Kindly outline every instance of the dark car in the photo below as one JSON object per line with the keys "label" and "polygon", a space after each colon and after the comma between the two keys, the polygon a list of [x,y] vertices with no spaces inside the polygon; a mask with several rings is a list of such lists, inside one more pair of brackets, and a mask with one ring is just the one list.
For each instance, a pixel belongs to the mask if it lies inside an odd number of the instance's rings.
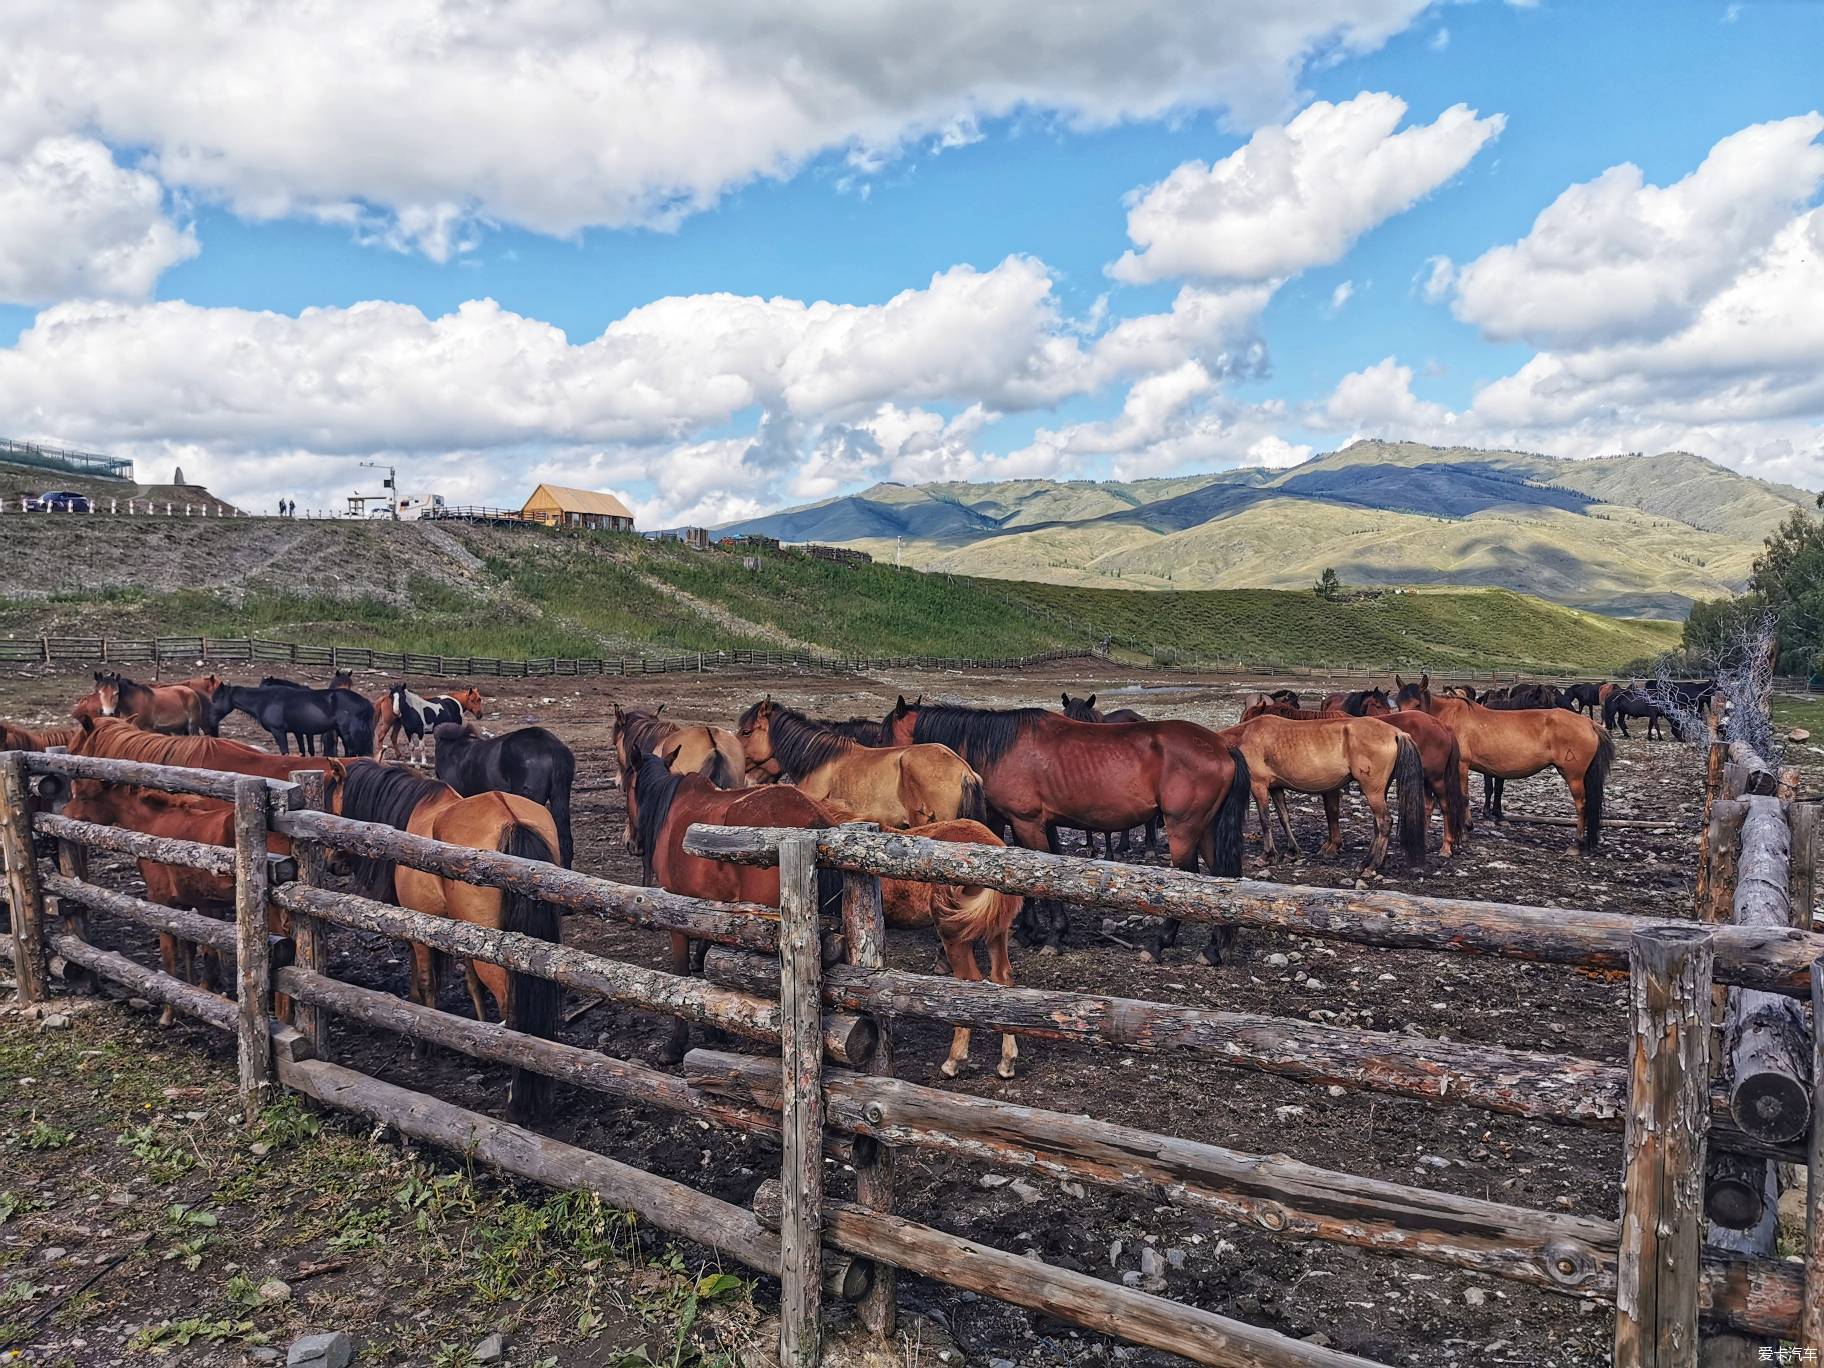
{"label": "dark car", "polygon": [[25,501],[26,511],[48,511],[86,513],[91,511],[90,501],[84,494],[72,491],[49,491],[35,498],[28,497]]}

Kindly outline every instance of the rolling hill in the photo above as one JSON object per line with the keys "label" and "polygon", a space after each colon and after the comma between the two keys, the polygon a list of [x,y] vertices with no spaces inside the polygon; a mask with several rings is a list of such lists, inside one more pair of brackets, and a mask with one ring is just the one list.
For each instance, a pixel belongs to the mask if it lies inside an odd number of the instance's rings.
{"label": "rolling hill", "polygon": [[974,576],[1141,589],[1290,588],[1307,586],[1327,567],[1352,584],[1391,587],[1503,587],[1608,614],[1679,618],[1693,601],[1740,589],[1763,540],[1793,509],[1814,507],[1807,491],[1753,479],[1688,453],[1613,456],[1579,462],[1525,453],[1364,441],[1286,470],[1249,469],[1140,482],[1024,481],[981,484],[887,485],[719,528],[721,536],[748,533],[849,545],[920,568]]}

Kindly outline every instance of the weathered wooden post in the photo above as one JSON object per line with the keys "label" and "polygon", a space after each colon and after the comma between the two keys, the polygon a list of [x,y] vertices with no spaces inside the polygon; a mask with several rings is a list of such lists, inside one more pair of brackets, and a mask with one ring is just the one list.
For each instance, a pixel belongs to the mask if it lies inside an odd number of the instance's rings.
{"label": "weathered wooden post", "polygon": [[1791,833],[1791,908],[1792,926],[1802,930],[1812,930],[1814,923],[1814,903],[1816,894],[1819,805],[1815,802],[1795,801],[1787,807]]}
{"label": "weathered wooden post", "polygon": [[0,756],[0,845],[3,849],[12,929],[13,961],[19,1002],[36,1003],[44,1000],[46,989],[46,966],[43,935],[44,904],[33,847],[30,799],[24,752],[8,752]]}
{"label": "weathered wooden post", "polygon": [[235,840],[236,976],[238,1001],[237,1032],[240,1095],[245,1119],[251,1123],[265,1104],[274,1073],[269,1028],[271,993],[267,931],[267,850],[268,806],[265,780],[245,777],[234,784],[233,827]]}
{"label": "weathered wooden post", "polygon": [[1635,932],[1630,941],[1630,1014],[1633,1034],[1617,1286],[1615,1368],[1697,1368],[1698,1286],[1705,1148],[1709,1115],[1709,1011],[1713,970],[1712,934],[1700,927],[1660,927]]}
{"label": "weathered wooden post", "polygon": [[[1811,1118],[1810,1093],[1804,1081],[1807,1054],[1804,1015],[1799,1002],[1785,996],[1743,988],[1730,991],[1725,1026],[1725,1041],[1731,1064],[1731,1109],[1736,1121],[1746,1132],[1771,1143],[1793,1142],[1804,1138]],[[1769,797],[1747,799],[1748,814],[1742,828],[1732,918],[1740,926],[1784,928],[1791,924],[1789,877],[1790,836],[1783,804]]]}
{"label": "weathered wooden post", "polygon": [[[294,912],[290,916],[296,966],[308,972],[328,975],[327,925],[316,915]],[[328,1059],[328,1028],[332,1015],[309,1003],[293,1002],[292,1024],[310,1043],[315,1058]],[[318,888],[325,884],[325,853],[321,842],[315,839],[293,838],[293,856],[298,868],[298,883]],[[314,769],[291,772],[289,779],[297,785],[298,807],[322,812],[327,809],[325,772]]]}
{"label": "weathered wooden post", "polygon": [[[55,909],[54,918],[62,934],[72,935],[81,940],[88,940],[87,911],[80,903],[60,898],[47,899],[47,917]],[[84,846],[60,837],[56,843],[56,861],[58,873],[68,878],[86,881],[88,870],[88,851]],[[90,970],[65,962],[62,974],[67,983],[85,993],[97,993],[100,987],[100,979]],[[45,748],[48,754],[68,754],[68,746],[53,746]],[[68,781],[59,778],[64,793],[68,793]],[[54,810],[62,804],[56,803],[51,805]]]}
{"label": "weathered wooden post", "polygon": [[[875,874],[851,871],[844,875],[842,914],[848,963],[864,970],[884,967],[885,928],[880,881]],[[865,1155],[857,1154],[857,1204],[888,1216],[895,1212],[894,1157],[890,1147],[876,1143]],[[871,1286],[858,1305],[863,1324],[875,1334],[890,1338],[896,1330],[896,1270],[885,1264],[876,1266]],[[875,1016],[878,1044],[866,1072],[878,1076],[892,1076],[893,1064],[889,1025],[885,1016]],[[847,824],[849,829],[879,830],[876,823]]]}
{"label": "weathered wooden post", "polygon": [[1805,1296],[1799,1337],[1803,1348],[1824,1353],[1824,958],[1812,963],[1811,992],[1813,1035],[1812,1066],[1813,1108],[1808,1150],[1808,1181],[1805,1241]]}
{"label": "weathered wooden post", "polygon": [[823,1129],[821,964],[815,833],[805,832],[782,840],[779,855],[780,905],[779,937],[782,1022],[782,1180],[784,1204],[781,1227],[781,1363],[787,1368],[814,1368],[821,1360],[822,1136]]}

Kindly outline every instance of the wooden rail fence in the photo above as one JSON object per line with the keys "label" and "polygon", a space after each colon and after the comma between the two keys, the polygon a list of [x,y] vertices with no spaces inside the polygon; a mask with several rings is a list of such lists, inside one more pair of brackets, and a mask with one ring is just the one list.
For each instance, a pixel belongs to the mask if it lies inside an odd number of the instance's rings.
{"label": "wooden rail fence", "polygon": [[[1817,1068],[1806,1061],[1803,1128],[1783,1109],[1776,1127],[1738,1075],[1712,1078],[1712,985],[1790,1018],[1824,999],[1824,935],[1754,920],[1678,921],[1224,880],[1041,853],[962,846],[852,827],[813,832],[695,826],[686,840],[698,854],[781,868],[780,908],[708,904],[323,814],[320,775],[288,783],[55,754],[0,754],[0,830],[13,923],[9,951],[22,998],[43,999],[53,977],[109,979],[236,1036],[243,1104],[254,1111],[280,1086],[550,1186],[581,1189],[781,1282],[781,1358],[793,1365],[819,1362],[825,1299],[848,1297],[873,1332],[894,1332],[894,1270],[906,1270],[1207,1365],[1344,1365],[1366,1360],[931,1228],[895,1211],[894,1154],[900,1147],[1124,1191],[1279,1235],[1413,1257],[1615,1306],[1617,1365],[1696,1365],[1700,1335],[1824,1345],[1824,1261],[1816,1221],[1824,1174]],[[1627,1065],[1081,993],[967,983],[882,967],[881,878],[970,883],[1122,911],[1278,930],[1370,945],[1628,970]],[[889,1020],[900,1016],[1121,1050],[1193,1049],[1225,1066],[1618,1132],[1626,1153],[1620,1214],[1572,1215],[1453,1195],[906,1082],[893,1076]],[[335,1022],[380,1029],[780,1142],[781,1170],[742,1208],[596,1153],[337,1064]],[[408,939],[658,1014],[716,1025],[765,1051],[692,1050],[680,1075],[404,1001],[333,977],[328,939],[355,930]],[[468,883],[519,890],[557,905],[711,941],[703,978],[678,977],[532,937],[436,918],[326,887],[326,852],[375,854]],[[1813,1231],[1803,1264],[1703,1245],[1706,1153],[1808,1164]],[[232,802],[235,848],[138,842],[125,833],[61,819],[51,808],[71,777],[130,782]],[[233,873],[236,915],[232,925],[165,909],[89,881],[80,856],[93,848]],[[223,998],[91,944],[82,919],[92,913],[205,941],[235,960],[235,998]],[[843,871],[841,924],[819,919],[818,869]],[[826,1156],[854,1170],[852,1194],[826,1190]],[[292,840],[288,862],[268,858],[271,832]],[[287,932],[267,932],[275,908]]]}

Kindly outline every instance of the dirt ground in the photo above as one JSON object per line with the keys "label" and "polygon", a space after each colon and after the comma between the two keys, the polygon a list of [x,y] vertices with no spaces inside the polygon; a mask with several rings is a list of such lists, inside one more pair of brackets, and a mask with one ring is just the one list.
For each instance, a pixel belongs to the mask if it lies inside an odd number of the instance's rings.
{"label": "dirt ground", "polygon": [[[900,1209],[909,1217],[1107,1279],[1137,1270],[1148,1245],[1166,1256],[1165,1296],[1391,1364],[1600,1364],[1608,1361],[1613,1319],[1599,1306],[1428,1264],[1291,1241],[1144,1199],[1033,1179],[1029,1185],[914,1152],[901,1154]],[[970,1070],[953,1082],[938,1075],[949,1032],[935,1023],[898,1023],[897,1072],[912,1080],[1404,1183],[1549,1210],[1610,1217],[1619,1201],[1620,1137],[1415,1102],[1311,1087],[1185,1055],[1124,1055],[1023,1040],[1018,1078],[994,1077],[994,1040],[977,1038]],[[1134,950],[1147,928],[1077,908],[1063,956],[1014,951],[1015,982],[1315,1020],[1619,1061],[1625,1027],[1620,983],[1553,967],[1245,933],[1223,968],[1201,964],[1195,927],[1162,967],[1143,964]],[[554,730],[577,751],[577,868],[638,883],[638,863],[623,846],[621,794],[611,786],[610,702],[668,706],[667,716],[725,723],[764,693],[821,716],[882,715],[901,691],[929,699],[1056,707],[1061,690],[1097,692],[1101,704],[1219,726],[1234,721],[1242,694],[1272,682],[1071,668],[1017,673],[907,674],[885,679],[792,675],[483,681],[491,731],[537,722]],[[1466,851],[1419,874],[1389,854],[1385,887],[1423,893],[1665,916],[1687,915],[1692,897],[1701,770],[1700,749],[1617,737],[1608,815],[1670,819],[1669,831],[1610,828],[1598,857],[1575,856],[1568,829],[1536,825],[1479,826]],[[670,1115],[568,1092],[551,1133],[742,1203],[777,1166],[777,1150],[755,1138],[708,1132]],[[1064,1365],[1174,1361],[918,1278],[905,1278],[901,1303],[947,1329],[972,1364]],[[345,1062],[489,1111],[504,1094],[504,1071],[441,1055],[419,1063],[402,1040],[337,1031]],[[663,1023],[601,1005],[563,1027],[569,1042],[655,1063]],[[1269,877],[1329,887],[1352,884],[1370,827],[1354,795],[1345,804],[1343,858],[1281,860]],[[403,947],[343,933],[334,944],[336,975],[398,993],[406,989]],[[26,724],[54,722],[83,684],[68,676],[0,680],[0,715]],[[660,937],[578,916],[566,922],[565,941],[623,959],[660,966]],[[1509,784],[1508,813],[1567,814],[1569,801],[1555,776]],[[904,934],[889,949],[896,967],[931,972],[932,941]],[[1294,825],[1308,853],[1323,840],[1317,800],[1293,800]],[[445,1007],[466,1011],[459,982],[448,987]],[[260,741],[241,717],[228,733]],[[129,934],[122,944],[138,956],[150,949]]]}

